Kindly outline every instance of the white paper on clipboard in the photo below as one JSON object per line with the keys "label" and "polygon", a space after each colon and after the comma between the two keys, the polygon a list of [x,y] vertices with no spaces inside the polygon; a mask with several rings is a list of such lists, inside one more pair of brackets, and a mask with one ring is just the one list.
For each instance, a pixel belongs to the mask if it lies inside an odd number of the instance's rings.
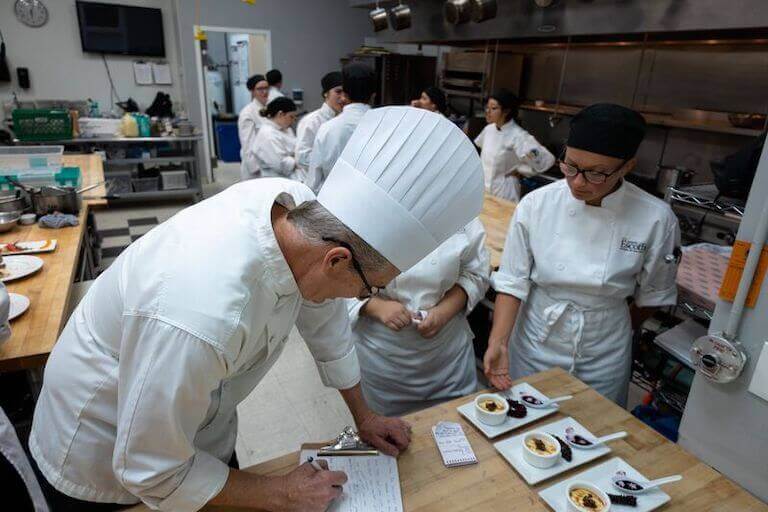
{"label": "white paper on clipboard", "polygon": [[397,460],[393,457],[385,455],[369,456],[347,456],[317,457],[317,450],[302,450],[300,456],[300,463],[304,463],[309,456],[327,461],[330,470],[343,471],[348,475],[348,481],[343,485],[344,491],[341,497],[333,501],[327,512],[368,512],[372,511],[385,512],[403,512],[402,498],[397,465]]}
{"label": "white paper on clipboard", "polygon": [[153,80],[151,66],[150,64],[142,61],[134,61],[133,64],[134,75],[135,81],[137,85],[149,85],[153,84]]}
{"label": "white paper on clipboard", "polygon": [[151,65],[153,78],[155,84],[164,85],[168,85],[172,84],[172,80],[171,76],[170,67],[167,63],[152,63]]}

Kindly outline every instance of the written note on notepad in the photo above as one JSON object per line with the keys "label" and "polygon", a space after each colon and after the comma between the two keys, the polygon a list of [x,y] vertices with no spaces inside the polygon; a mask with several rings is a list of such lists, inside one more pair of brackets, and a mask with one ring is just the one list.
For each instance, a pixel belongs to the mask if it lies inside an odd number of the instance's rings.
{"label": "written note on notepad", "polygon": [[[321,457],[317,459],[327,461],[330,470],[343,471],[347,474],[348,480],[344,487],[344,492],[342,496],[334,501],[328,509],[329,512],[368,512],[372,511],[389,512],[402,512],[403,510],[399,476],[396,459],[385,455],[376,456]],[[316,457],[316,450],[302,450],[300,463],[304,463],[309,456]]]}

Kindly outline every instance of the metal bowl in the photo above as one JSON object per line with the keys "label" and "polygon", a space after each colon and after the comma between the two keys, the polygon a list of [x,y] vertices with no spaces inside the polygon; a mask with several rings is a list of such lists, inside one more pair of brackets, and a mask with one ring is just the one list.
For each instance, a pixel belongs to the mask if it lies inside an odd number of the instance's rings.
{"label": "metal bowl", "polygon": [[11,230],[17,223],[20,217],[21,213],[20,211],[16,211],[12,212],[0,212],[0,232],[6,232]]}

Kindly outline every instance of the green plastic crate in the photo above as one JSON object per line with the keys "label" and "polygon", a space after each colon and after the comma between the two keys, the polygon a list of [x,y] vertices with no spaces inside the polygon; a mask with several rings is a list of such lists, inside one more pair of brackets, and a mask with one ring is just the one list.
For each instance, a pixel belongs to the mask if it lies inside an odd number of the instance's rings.
{"label": "green plastic crate", "polygon": [[68,111],[60,110],[34,109],[17,109],[12,112],[13,122],[13,131],[18,139],[24,141],[42,141],[72,139],[72,122]]}

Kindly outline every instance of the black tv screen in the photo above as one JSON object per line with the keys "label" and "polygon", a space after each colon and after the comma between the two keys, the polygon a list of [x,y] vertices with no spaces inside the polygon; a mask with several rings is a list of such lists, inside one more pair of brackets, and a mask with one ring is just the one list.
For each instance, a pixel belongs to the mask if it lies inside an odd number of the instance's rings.
{"label": "black tv screen", "polygon": [[76,1],[82,48],[84,52],[160,57],[165,57],[162,11],[158,9],[92,2]]}

